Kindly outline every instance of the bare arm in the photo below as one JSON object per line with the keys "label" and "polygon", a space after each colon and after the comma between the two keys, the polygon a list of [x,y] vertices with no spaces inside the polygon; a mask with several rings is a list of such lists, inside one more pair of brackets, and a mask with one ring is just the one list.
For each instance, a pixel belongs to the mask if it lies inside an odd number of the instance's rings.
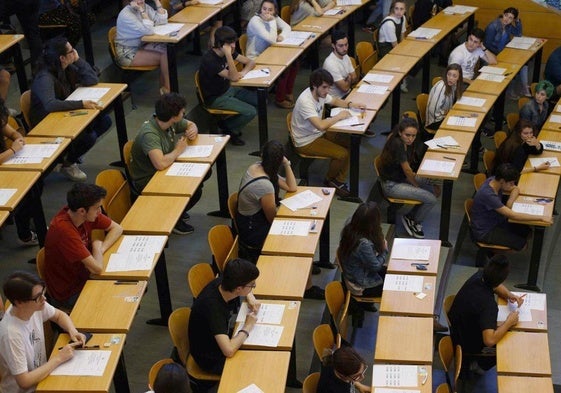
{"label": "bare arm", "polygon": [[293,192],[297,191],[297,182],[291,167],[291,163],[285,156],[283,159],[283,165],[285,169],[285,173],[286,177],[285,178],[279,177],[278,182],[279,180],[279,187],[286,191]]}
{"label": "bare arm", "polygon": [[120,236],[123,231],[122,227],[113,220],[108,228],[107,228],[105,237],[103,241],[99,240],[94,240],[92,243],[92,251],[91,255],[83,259],[82,262],[89,271],[94,274],[100,274],[103,270],[103,255],[106,250],[110,248]]}
{"label": "bare arm", "polygon": [[186,148],[187,146],[187,140],[183,136],[178,139],[174,149],[169,153],[164,155],[162,149],[153,149],[148,152],[148,156],[153,166],[158,170],[163,170],[169,167]]}
{"label": "bare arm", "polygon": [[502,338],[511,327],[517,324],[519,316],[517,310],[509,314],[505,322],[500,326],[495,329],[485,329],[482,333],[484,345],[488,347],[492,347],[496,345]]}
{"label": "bare arm", "polygon": [[228,357],[232,357],[243,344],[252,330],[255,324],[256,320],[256,315],[252,312],[247,314],[246,319],[243,326],[241,330],[248,332],[248,335],[240,330],[234,337],[230,338],[225,334],[221,334],[215,335],[215,338],[219,347],[224,355],[224,356]]}
{"label": "bare arm", "polygon": [[495,55],[490,51],[489,50],[485,50],[484,54],[485,54],[483,58],[489,65],[493,65],[497,64],[497,59]]}
{"label": "bare arm", "polygon": [[408,182],[412,185],[416,187],[420,187],[416,180],[416,175],[414,171],[412,169],[407,161],[404,161],[401,165],[403,171],[405,175]]}

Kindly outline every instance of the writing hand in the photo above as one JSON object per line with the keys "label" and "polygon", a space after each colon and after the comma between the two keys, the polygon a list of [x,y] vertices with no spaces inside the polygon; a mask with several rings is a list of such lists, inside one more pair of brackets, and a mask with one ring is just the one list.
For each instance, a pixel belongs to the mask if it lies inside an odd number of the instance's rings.
{"label": "writing hand", "polygon": [[71,359],[74,355],[74,351],[73,347],[69,344],[66,344],[58,353],[58,357],[61,363],[63,363]]}
{"label": "writing hand", "polygon": [[82,103],[84,109],[101,109],[101,108],[97,103],[97,102],[89,100],[83,100]]}
{"label": "writing hand", "polygon": [[255,303],[248,303],[248,307],[250,311],[256,315],[258,315],[257,314],[260,308],[261,304],[261,303],[257,301],[253,302]]}
{"label": "writing hand", "polygon": [[346,119],[350,117],[351,117],[351,113],[347,110],[343,110],[336,116],[340,119],[338,120]]}
{"label": "writing hand", "polygon": [[257,320],[257,316],[256,313],[252,312],[246,315],[246,318],[243,327],[250,331],[253,327],[255,324]]}
{"label": "writing hand", "polygon": [[513,326],[517,324],[519,320],[519,314],[518,310],[511,312],[507,317],[506,321],[504,322],[509,324],[509,326]]}
{"label": "writing hand", "polygon": [[12,142],[12,146],[11,147],[15,152],[20,151],[23,147],[25,143],[23,139],[24,138],[18,138]]}

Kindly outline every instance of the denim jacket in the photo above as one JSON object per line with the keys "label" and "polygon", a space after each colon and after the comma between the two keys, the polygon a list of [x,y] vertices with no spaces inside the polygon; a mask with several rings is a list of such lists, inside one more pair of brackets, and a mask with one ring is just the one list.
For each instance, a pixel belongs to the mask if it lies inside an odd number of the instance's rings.
{"label": "denim jacket", "polygon": [[547,119],[549,109],[549,105],[547,99],[543,104],[543,109],[541,113],[540,113],[538,104],[534,98],[532,98],[519,110],[520,119],[524,119],[530,121],[540,130]]}
{"label": "denim jacket", "polygon": [[[505,27],[505,31],[503,33],[501,18],[499,17],[490,23],[485,30],[484,46],[496,55],[502,51],[513,35],[517,37],[522,36],[522,25],[520,19],[516,23],[516,27],[510,24]],[[503,37],[504,34],[508,37]]]}
{"label": "denim jacket", "polygon": [[388,252],[387,249],[381,253],[377,253],[374,248],[374,244],[368,239],[362,238],[356,248],[346,260],[340,261],[343,265],[344,278],[360,287],[364,289],[375,287],[381,285],[383,281],[382,277],[378,274],[386,260]]}

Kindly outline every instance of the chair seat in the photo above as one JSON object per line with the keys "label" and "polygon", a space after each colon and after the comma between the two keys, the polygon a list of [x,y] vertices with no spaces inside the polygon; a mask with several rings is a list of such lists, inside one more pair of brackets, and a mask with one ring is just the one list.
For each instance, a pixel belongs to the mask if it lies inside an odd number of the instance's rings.
{"label": "chair seat", "polygon": [[195,361],[193,357],[189,354],[187,361],[186,369],[189,375],[195,379],[199,380],[218,381],[220,380],[221,376],[217,374],[213,374],[203,370]]}
{"label": "chair seat", "polygon": [[404,199],[389,197],[385,196],[386,199],[391,203],[399,204],[414,205],[422,204],[422,202],[417,200],[408,199]]}
{"label": "chair seat", "polygon": [[239,112],[231,110],[226,110],[211,108],[204,106],[203,108],[209,113],[213,115],[224,115],[226,116],[237,115],[240,113]]}
{"label": "chair seat", "polygon": [[368,303],[381,303],[381,297],[366,297],[356,296],[352,295],[353,300],[357,301],[355,302]]}
{"label": "chair seat", "polygon": [[480,242],[476,242],[477,245],[482,248],[485,248],[499,250],[510,250],[510,248],[505,246],[499,245],[491,244]]}
{"label": "chair seat", "polygon": [[154,66],[126,66],[118,65],[118,67],[124,70],[135,71],[151,71],[159,68],[160,67],[156,65]]}

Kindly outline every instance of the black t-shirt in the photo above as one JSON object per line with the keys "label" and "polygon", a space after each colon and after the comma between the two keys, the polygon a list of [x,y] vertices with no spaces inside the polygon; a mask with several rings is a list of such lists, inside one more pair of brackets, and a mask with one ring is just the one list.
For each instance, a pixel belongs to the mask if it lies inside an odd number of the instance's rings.
{"label": "black t-shirt", "polygon": [[200,294],[198,298],[194,300],[189,322],[189,332],[190,352],[199,366],[207,371],[220,374],[224,366],[225,358],[215,339],[215,335],[224,334],[230,336],[232,332],[235,319],[232,317],[238,312],[240,304],[239,297],[234,299],[229,302],[225,302],[218,289],[222,279],[218,278],[207,285]]}
{"label": "black t-shirt", "polygon": [[380,167],[380,177],[387,182],[388,180],[401,183],[406,182],[406,177],[401,165],[404,162],[408,161],[408,152],[404,149],[404,145],[398,136],[396,136],[387,141],[388,146],[388,150],[392,158],[392,160],[389,165],[384,166],[383,163]]}
{"label": "black t-shirt", "polygon": [[493,289],[483,282],[483,272],[479,271],[466,281],[456,296],[449,313],[449,316],[452,327],[451,332],[452,339],[455,345],[460,344],[464,353],[480,353],[484,346],[482,332],[487,329],[496,329],[497,325],[498,306],[495,300]]}
{"label": "black t-shirt", "polygon": [[[219,75],[218,74],[223,70],[228,68],[226,56],[220,57],[212,48],[203,55],[199,71],[199,80],[202,94],[203,94],[206,104],[210,104],[218,97],[224,94],[230,88],[230,80]],[[234,61],[238,57],[238,53],[234,51],[233,56]]]}
{"label": "black t-shirt", "polygon": [[345,382],[338,378],[336,376],[332,367],[322,365],[321,368],[320,378],[318,383],[317,392],[326,393],[352,393],[359,391],[353,387],[350,382]]}

